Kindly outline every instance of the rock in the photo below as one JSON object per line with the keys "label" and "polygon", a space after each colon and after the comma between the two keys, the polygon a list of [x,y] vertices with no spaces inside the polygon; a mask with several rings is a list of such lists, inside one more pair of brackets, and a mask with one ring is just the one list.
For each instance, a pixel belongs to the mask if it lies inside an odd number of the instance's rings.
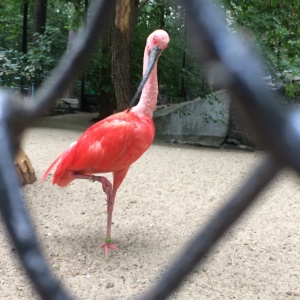
{"label": "rock", "polygon": [[171,104],[154,112],[154,121],[156,129],[156,137],[166,140],[175,140],[182,144],[182,142],[193,143],[208,146],[219,146],[224,140],[227,134],[229,121],[229,98],[226,91],[222,90],[212,94],[203,99],[197,98],[191,101],[175,104]]}

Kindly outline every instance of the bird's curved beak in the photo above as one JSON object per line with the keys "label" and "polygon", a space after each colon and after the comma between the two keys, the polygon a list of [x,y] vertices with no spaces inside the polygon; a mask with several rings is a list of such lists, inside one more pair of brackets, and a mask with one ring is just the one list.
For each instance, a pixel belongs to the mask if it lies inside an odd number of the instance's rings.
{"label": "bird's curved beak", "polygon": [[157,46],[156,46],[152,48],[150,52],[148,63],[145,73],[141,82],[135,94],[128,107],[128,111],[139,102],[139,101],[142,91],[143,88],[148,79],[148,78],[152,71],[154,66],[163,50]]}

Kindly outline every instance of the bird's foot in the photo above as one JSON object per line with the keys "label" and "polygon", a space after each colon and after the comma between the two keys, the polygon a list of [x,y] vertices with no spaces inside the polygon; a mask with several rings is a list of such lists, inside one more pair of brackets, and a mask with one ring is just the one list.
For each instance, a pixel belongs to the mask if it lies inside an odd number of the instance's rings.
{"label": "bird's foot", "polygon": [[116,244],[111,243],[111,239],[106,238],[104,243],[103,243],[99,246],[102,248],[104,248],[105,254],[107,257],[109,250],[120,250],[117,246]]}

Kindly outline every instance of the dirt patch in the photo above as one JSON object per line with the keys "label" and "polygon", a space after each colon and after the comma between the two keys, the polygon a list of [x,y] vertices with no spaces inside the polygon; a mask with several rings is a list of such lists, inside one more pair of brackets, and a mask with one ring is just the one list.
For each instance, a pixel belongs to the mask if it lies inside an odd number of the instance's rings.
{"label": "dirt patch", "polygon": [[[49,178],[44,184],[37,182],[23,188],[29,210],[34,219],[34,224],[45,254],[53,271],[76,299],[130,299],[152,285],[189,240],[244,179],[248,173],[265,155],[261,152],[242,152],[220,149],[196,148],[180,145],[168,145],[156,142],[142,158],[132,166],[117,195],[113,219],[114,223],[112,231],[113,240],[123,251],[112,252],[107,260],[100,246],[105,234],[106,212],[105,196],[100,185],[96,183],[78,181],[63,189],[51,185]],[[300,205],[300,182],[292,172],[283,172],[235,227],[231,229],[202,266],[198,267],[171,299],[300,299],[300,238],[299,227]],[[91,114],[68,115],[43,119],[40,126],[29,130],[24,141],[24,148],[35,169],[38,180],[55,157],[80,135],[83,130],[90,125]],[[38,299],[15,258],[15,253],[1,224],[0,231],[0,299]]]}

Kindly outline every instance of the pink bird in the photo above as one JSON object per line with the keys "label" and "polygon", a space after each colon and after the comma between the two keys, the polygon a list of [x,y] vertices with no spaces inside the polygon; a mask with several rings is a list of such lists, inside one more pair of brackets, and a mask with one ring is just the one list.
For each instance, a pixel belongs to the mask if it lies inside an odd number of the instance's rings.
{"label": "pink bird", "polygon": [[[49,174],[52,168],[57,164],[53,177],[52,183],[64,188],[75,179],[86,179],[94,181],[99,181],[102,185],[103,190],[107,196],[107,228],[106,237],[101,247],[103,247],[107,256],[109,249],[119,250],[117,246],[111,242],[111,237],[112,215],[117,191],[125,177],[132,163],[139,159],[152,143],[155,132],[152,116],[157,102],[158,91],[157,68],[157,64],[158,58],[163,50],[167,48],[169,41],[169,35],[163,30],[156,30],[148,37],[144,53],[143,70],[143,78],[135,97],[131,102],[128,110],[112,115],[102,120],[88,128],[79,138],[76,142],[72,143],[63,153],[58,156],[46,171],[41,180],[44,181]],[[105,173],[113,172],[113,184],[105,176],[97,176],[93,174]],[[139,102],[135,107],[135,102]],[[139,100],[140,91],[141,95]]]}

